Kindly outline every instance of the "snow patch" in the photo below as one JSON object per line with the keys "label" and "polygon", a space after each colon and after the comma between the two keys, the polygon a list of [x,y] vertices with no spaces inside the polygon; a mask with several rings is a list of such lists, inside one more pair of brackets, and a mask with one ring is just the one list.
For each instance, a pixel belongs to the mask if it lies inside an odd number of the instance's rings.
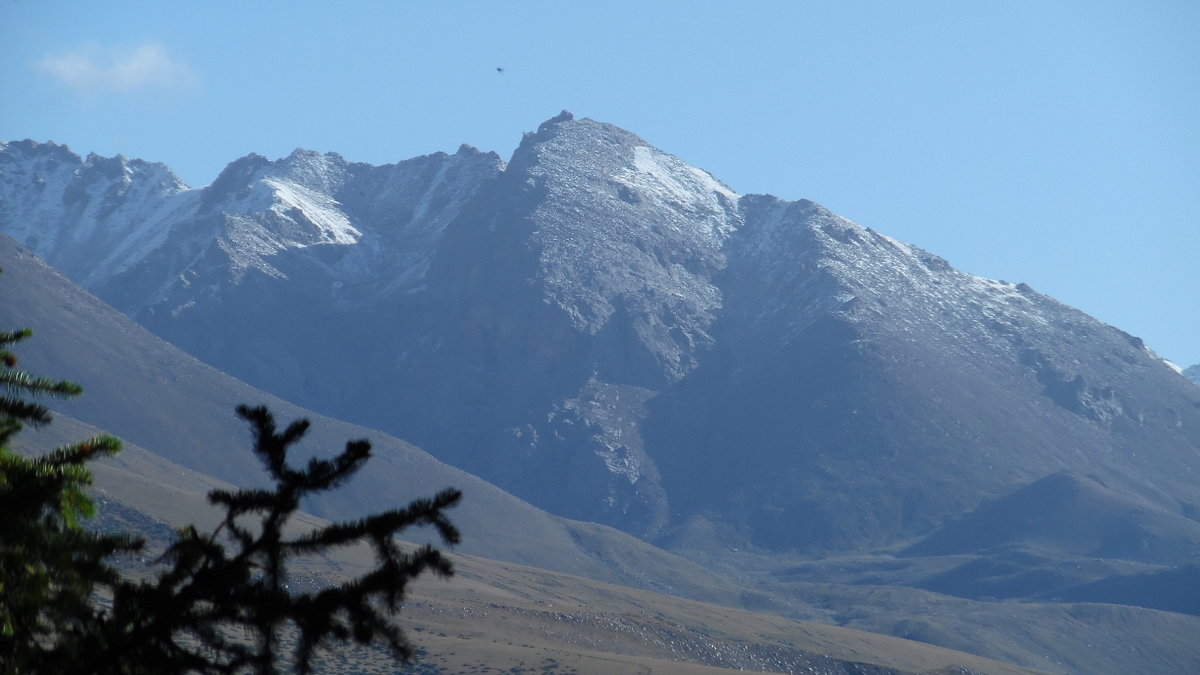
{"label": "snow patch", "polygon": [[297,211],[306,220],[318,229],[319,235],[314,240],[290,242],[297,248],[315,244],[355,244],[362,238],[362,233],[352,225],[349,219],[340,209],[340,204],[330,196],[307,188],[295,183],[271,178],[262,181],[274,192],[275,203],[269,209],[281,217],[295,220],[293,210]]}
{"label": "snow patch", "polygon": [[685,163],[677,158],[647,146],[638,146],[633,148],[633,165],[638,172],[651,179],[651,181],[639,181],[640,186],[651,191],[661,198],[681,204],[700,203],[710,207],[712,193],[721,194],[731,202],[736,202],[739,196],[708,173]]}

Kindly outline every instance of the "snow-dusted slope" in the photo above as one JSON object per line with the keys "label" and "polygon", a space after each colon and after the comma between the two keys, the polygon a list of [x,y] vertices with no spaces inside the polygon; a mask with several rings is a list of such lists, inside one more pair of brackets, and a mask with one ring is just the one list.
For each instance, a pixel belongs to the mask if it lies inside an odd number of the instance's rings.
{"label": "snow-dusted slope", "polygon": [[382,283],[390,290],[408,288],[421,282],[445,226],[482,183],[504,167],[498,157],[464,146],[454,155],[437,154],[383,167],[349,163],[336,154],[322,154],[299,149],[275,163],[254,155],[233,164],[208,190],[209,211],[219,211],[226,224],[219,238],[235,270],[255,269],[270,276],[287,276],[271,263],[290,250],[329,246],[336,252],[314,253],[339,283]]}
{"label": "snow-dusted slope", "polygon": [[725,246],[728,265],[718,278],[724,305],[712,329],[717,345],[694,376],[660,395],[646,435],[673,507],[699,516],[670,536],[676,541],[717,543],[740,534],[767,548],[868,540],[880,533],[919,532],[943,522],[945,513],[970,509],[979,501],[1058,470],[1074,468],[1176,511],[1196,498],[1190,484],[1200,473],[1200,419],[1195,392],[1188,392],[1142,341],[1020,284],[984,279],[957,271],[939,257],[843,219],[815,204],[751,195],[740,200],[743,224]]}
{"label": "snow-dusted slope", "polygon": [[637,340],[651,352],[662,376],[677,380],[695,365],[696,352],[713,342],[707,331],[721,305],[721,295],[712,275],[725,266],[723,244],[741,223],[736,194],[710,175],[652,147],[626,130],[590,120],[577,120],[565,114],[543,124],[537,133],[527,137],[513,158],[513,169],[536,187],[540,200],[527,216],[534,228],[529,241],[540,249],[538,261],[546,298],[568,314],[575,329],[593,336],[624,317]]}
{"label": "snow-dusted slope", "polygon": [[441,153],[382,167],[348,163],[338,155],[299,150],[275,163],[255,154],[232,163],[211,186],[190,190],[164,166],[120,157],[108,159],[92,155],[83,160],[63,146],[22,141],[0,145],[0,223],[5,231],[76,280],[114,300],[125,311],[138,316],[157,307],[177,313],[226,286],[237,286],[248,271],[285,280],[285,268],[300,258],[326,271],[331,294],[345,284],[366,283],[392,292],[420,284],[444,228],[480,184],[504,168],[501,159],[465,146],[452,156]]}
{"label": "snow-dusted slope", "polygon": [[119,274],[157,248],[165,246],[172,222],[193,215],[198,195],[181,182],[166,166],[123,157],[105,158],[92,154],[83,160],[63,146],[24,141],[0,144],[0,220],[6,232],[82,283],[92,285]]}

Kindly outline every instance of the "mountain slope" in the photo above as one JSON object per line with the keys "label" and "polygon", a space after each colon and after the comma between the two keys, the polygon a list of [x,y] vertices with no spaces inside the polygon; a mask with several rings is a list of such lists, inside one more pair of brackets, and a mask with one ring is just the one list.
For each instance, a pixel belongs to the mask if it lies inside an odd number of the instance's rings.
{"label": "mountain slope", "polygon": [[[464,492],[464,501],[451,516],[463,533],[462,551],[581,575],[734,603],[738,594],[729,583],[705,573],[693,565],[610,529],[556,518],[525,503],[487,483],[444,464],[407,443],[378,432],[320,416],[240,383],[171,347],[58,274],[10,238],[0,235],[0,280],[4,301],[0,306],[0,325],[35,328],[35,337],[21,345],[22,366],[30,372],[49,374],[78,381],[87,392],[76,400],[52,402],[54,409],[118,436],[192,470],[239,485],[255,484],[263,472],[250,451],[250,434],[232,412],[238,403],[265,404],[283,421],[305,416],[313,426],[302,446],[307,452],[327,454],[340,450],[349,439],[369,438],[373,445],[372,467],[357,479],[353,490],[342,490],[304,506],[312,513],[344,519],[359,516],[453,485]],[[41,434],[45,448],[78,436],[60,436],[69,429],[53,425]],[[631,569],[627,560],[642,556],[644,564]]]}
{"label": "mountain slope", "polygon": [[905,555],[940,555],[963,554],[1015,545],[1032,546],[1061,555],[1139,560],[1163,563],[1192,559],[1200,554],[1200,523],[1123,497],[1094,479],[1062,472],[1039,480],[997,500],[984,504],[960,520],[946,525],[905,551]]}

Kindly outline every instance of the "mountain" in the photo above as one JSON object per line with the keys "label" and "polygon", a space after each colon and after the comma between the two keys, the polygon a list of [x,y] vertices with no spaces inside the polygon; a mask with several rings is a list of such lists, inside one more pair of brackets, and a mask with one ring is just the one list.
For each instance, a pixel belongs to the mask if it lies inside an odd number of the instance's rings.
{"label": "mountain", "polygon": [[253,155],[232,163],[210,187],[188,190],[162,166],[121,158],[76,157],[60,146],[14,141],[0,150],[0,227],[142,325],[229,374],[325,414],[403,436],[435,455],[555,514],[609,524],[697,559],[747,550],[773,554],[846,552],[909,545],[991,501],[1064,471],[1099,481],[1113,499],[1146,505],[1164,516],[1195,520],[1200,509],[1200,393],[1135,338],[1020,284],[982,279],[956,270],[936,256],[846,220],[811,202],[740,194],[626,130],[564,113],[527,134],[508,162],[468,147],[377,168],[301,150],[277,162]]}

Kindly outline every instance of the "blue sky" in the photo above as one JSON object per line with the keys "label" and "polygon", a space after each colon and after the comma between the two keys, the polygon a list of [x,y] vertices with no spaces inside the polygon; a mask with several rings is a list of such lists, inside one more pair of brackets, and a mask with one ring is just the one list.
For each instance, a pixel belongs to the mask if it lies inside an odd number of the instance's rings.
{"label": "blue sky", "polygon": [[522,135],[561,110],[619,125],[723,180],[738,192],[812,199],[861,224],[935,252],[965,271],[1029,285],[1143,338],[1161,355],[1186,366],[1200,359],[1200,3],[1088,1],[694,2],[91,2],[0,0],[0,138],[63,142],[79,153],[118,154],[166,163],[192,186],[206,185],[229,162],[252,151],[277,158],[297,147],[338,152],[350,160],[380,164],[468,144],[509,157]]}

